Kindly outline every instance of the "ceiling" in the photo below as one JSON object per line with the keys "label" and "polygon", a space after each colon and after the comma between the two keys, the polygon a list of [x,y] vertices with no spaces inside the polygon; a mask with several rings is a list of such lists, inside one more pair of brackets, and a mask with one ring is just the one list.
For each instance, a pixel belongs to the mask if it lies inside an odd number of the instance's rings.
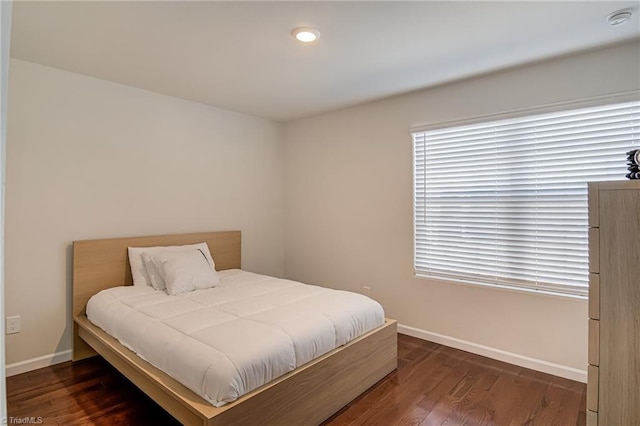
{"label": "ceiling", "polygon": [[[355,2],[214,1],[42,2],[14,1],[11,56],[17,58],[223,108],[280,121],[286,121],[414,90],[507,67],[640,37],[639,1],[629,1],[510,2],[474,1]],[[291,28],[307,25],[318,27],[323,35],[313,46],[302,46],[291,37]],[[635,9],[632,21],[618,27],[609,27],[604,18],[612,12],[624,8]]]}

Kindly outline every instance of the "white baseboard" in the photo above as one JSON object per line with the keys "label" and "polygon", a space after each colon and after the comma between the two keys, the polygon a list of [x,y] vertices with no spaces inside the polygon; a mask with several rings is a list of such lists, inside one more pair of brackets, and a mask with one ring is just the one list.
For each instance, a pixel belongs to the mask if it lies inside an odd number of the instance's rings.
{"label": "white baseboard", "polygon": [[72,357],[72,351],[70,350],[63,351],[15,363],[6,365],[6,376],[8,377],[46,367],[68,361],[70,361]]}
{"label": "white baseboard", "polygon": [[521,355],[467,341],[444,335],[419,329],[414,327],[398,324],[398,332],[407,335],[458,349],[479,355],[527,368],[565,378],[585,383],[587,382],[587,371]]}

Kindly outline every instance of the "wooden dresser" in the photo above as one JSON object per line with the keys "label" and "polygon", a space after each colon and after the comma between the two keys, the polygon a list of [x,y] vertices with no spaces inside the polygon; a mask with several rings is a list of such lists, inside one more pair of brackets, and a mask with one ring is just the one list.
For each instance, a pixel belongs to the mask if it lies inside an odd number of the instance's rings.
{"label": "wooden dresser", "polygon": [[589,237],[590,259],[588,375],[587,398],[587,425],[611,426],[640,425],[640,181],[589,183]]}

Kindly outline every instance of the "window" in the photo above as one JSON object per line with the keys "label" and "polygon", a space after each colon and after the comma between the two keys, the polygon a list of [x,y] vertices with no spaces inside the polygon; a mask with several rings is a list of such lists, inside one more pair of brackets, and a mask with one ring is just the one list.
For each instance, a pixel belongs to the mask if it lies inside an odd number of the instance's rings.
{"label": "window", "polygon": [[414,264],[416,275],[575,296],[586,296],[588,285],[588,215],[587,182],[626,179],[626,151],[639,147],[640,138],[640,101],[630,101],[468,124],[414,130]]}

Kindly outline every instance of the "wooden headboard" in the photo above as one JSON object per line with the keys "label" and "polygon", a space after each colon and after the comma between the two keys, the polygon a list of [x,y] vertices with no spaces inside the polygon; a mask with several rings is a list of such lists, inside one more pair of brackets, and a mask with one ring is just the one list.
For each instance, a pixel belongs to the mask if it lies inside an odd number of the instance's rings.
{"label": "wooden headboard", "polygon": [[[241,231],[225,231],[140,237],[131,237],[77,241],[73,242],[73,317],[85,315],[86,305],[90,297],[102,290],[113,287],[133,284],[128,255],[127,247],[143,247],[191,244],[203,242],[207,243],[216,265],[216,270],[237,269],[241,268]],[[73,359],[78,360],[96,354],[87,344],[78,337],[76,324],[74,322],[74,336]]]}

